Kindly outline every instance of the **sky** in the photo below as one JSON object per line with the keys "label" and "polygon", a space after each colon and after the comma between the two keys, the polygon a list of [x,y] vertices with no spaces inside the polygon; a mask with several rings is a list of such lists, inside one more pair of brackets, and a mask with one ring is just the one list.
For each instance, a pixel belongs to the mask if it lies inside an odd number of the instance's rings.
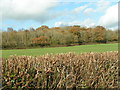
{"label": "sky", "polygon": [[114,30],[118,28],[118,0],[114,0],[114,3],[113,0],[63,0],[43,0],[45,1],[39,0],[0,0],[1,4],[0,5],[0,30],[7,30],[8,27],[12,27],[15,30],[19,30],[23,28],[26,29],[32,28],[32,27],[36,29],[42,25],[46,25],[51,28],[52,27],[67,26],[78,25],[88,27],[92,27],[100,25],[100,26],[104,26],[105,28]]}

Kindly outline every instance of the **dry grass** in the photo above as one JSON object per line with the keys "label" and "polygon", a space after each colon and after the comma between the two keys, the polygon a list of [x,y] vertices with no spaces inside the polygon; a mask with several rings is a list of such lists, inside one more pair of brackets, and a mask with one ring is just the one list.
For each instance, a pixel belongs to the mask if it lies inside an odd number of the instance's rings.
{"label": "dry grass", "polygon": [[3,60],[3,72],[2,70],[3,76],[3,80],[2,80],[4,89],[5,88],[50,88],[54,89],[59,88],[118,88],[118,52],[110,52],[98,53],[94,53],[90,52],[92,53],[77,54],[73,53],[60,54],[54,55],[51,54],[37,57],[25,56],[13,56],[6,60]]}

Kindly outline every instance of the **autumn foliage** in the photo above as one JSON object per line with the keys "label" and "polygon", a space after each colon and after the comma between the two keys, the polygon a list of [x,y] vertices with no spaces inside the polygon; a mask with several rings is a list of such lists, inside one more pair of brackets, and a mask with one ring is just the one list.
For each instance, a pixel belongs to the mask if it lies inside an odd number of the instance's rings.
{"label": "autumn foliage", "polygon": [[33,38],[32,41],[33,44],[45,45],[49,44],[48,39],[46,36],[41,36],[37,38]]}
{"label": "autumn foliage", "polygon": [[113,31],[112,30],[108,30],[102,26],[90,27],[92,28],[82,27],[77,25],[73,26],[59,27],[55,27],[49,28],[48,26],[44,25],[42,26],[37,28],[37,29],[32,28],[25,30],[27,29],[24,29],[16,31],[14,29],[10,28],[8,28],[8,31],[6,31],[2,32],[2,48],[27,48],[31,47],[47,46],[64,46],[77,45],[93,43],[102,43],[113,42],[117,42],[118,40],[118,32],[117,30]]}

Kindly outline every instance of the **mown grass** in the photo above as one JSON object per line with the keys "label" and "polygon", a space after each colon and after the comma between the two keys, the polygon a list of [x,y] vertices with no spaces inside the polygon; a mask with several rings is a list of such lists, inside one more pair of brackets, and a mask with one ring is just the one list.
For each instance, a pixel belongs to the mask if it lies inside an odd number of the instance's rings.
{"label": "mown grass", "polygon": [[114,43],[110,44],[102,44],[88,45],[73,46],[69,47],[60,47],[48,48],[44,48],[30,49],[21,49],[7,50],[2,50],[2,57],[5,58],[9,57],[11,55],[19,55],[19,56],[23,55],[32,56],[36,56],[43,55],[49,53],[47,54],[54,53],[52,54],[62,53],[73,52],[77,53],[90,52],[99,52],[114,51],[118,51],[118,43]]}

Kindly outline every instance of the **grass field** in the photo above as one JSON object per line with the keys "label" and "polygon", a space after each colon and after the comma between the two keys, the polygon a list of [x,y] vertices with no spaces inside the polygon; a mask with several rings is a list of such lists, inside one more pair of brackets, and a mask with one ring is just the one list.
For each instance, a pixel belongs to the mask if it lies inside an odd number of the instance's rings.
{"label": "grass field", "polygon": [[49,54],[52,53],[54,54],[59,53],[76,52],[75,53],[91,52],[99,52],[114,51],[118,51],[118,43],[113,43],[115,44],[102,44],[88,45],[73,46],[69,47],[60,47],[48,48],[44,48],[30,49],[21,49],[7,50],[2,50],[2,57],[5,58],[9,57],[11,55],[23,55],[32,56],[36,56],[43,55],[49,53]]}

